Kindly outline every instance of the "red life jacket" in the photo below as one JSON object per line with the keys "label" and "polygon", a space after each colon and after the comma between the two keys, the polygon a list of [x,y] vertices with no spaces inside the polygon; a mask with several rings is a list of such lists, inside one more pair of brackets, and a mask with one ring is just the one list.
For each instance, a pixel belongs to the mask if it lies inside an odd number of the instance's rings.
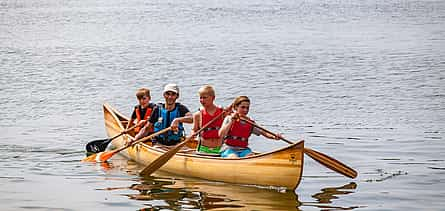
{"label": "red life jacket", "polygon": [[229,131],[227,136],[225,138],[225,143],[230,146],[240,147],[244,148],[248,146],[248,138],[250,137],[252,129],[252,125],[248,123],[238,119],[233,123]]}
{"label": "red life jacket", "polygon": [[[146,120],[150,117],[152,110],[152,108],[148,107],[147,108],[147,109],[143,118],[144,119],[141,119],[140,106],[138,106],[135,108],[135,112],[136,114],[137,120],[136,124],[140,122],[142,120]],[[137,134],[140,131],[141,127],[136,127],[135,126],[134,130]]]}
{"label": "red life jacket", "polygon": [[[205,139],[214,138],[219,138],[218,131],[220,129],[223,122],[223,117],[219,118],[211,124],[205,129],[201,132],[200,136]],[[211,115],[204,109],[201,110],[201,126],[206,124],[209,122],[221,113],[223,112],[223,109],[219,107],[218,107],[213,115]]]}

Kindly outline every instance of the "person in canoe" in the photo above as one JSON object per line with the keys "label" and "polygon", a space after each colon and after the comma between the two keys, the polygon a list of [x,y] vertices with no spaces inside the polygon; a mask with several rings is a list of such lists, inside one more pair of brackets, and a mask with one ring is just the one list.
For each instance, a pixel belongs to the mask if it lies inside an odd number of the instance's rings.
{"label": "person in canoe", "polygon": [[240,119],[242,117],[251,120],[247,115],[249,111],[250,105],[250,99],[246,96],[239,96],[234,99],[233,106],[235,112],[225,118],[221,127],[219,131],[219,136],[223,138],[224,143],[221,150],[221,157],[235,158],[248,156],[253,154],[251,150],[248,146],[248,140],[251,134],[261,135],[267,138],[272,139],[278,140],[282,137],[280,133],[273,135],[265,132]]}
{"label": "person in canoe", "polygon": [[131,128],[134,123],[135,119],[137,125],[134,129],[135,133],[138,133],[142,127],[146,124],[155,106],[155,104],[150,102],[151,99],[150,90],[146,88],[141,88],[137,90],[136,95],[139,104],[135,106],[130,119],[128,122],[126,129]]}
{"label": "person in canoe", "polygon": [[151,131],[157,132],[170,126],[174,129],[156,137],[154,141],[164,145],[170,146],[176,144],[185,139],[183,123],[193,123],[192,114],[186,106],[180,103],[176,102],[179,97],[179,87],[175,84],[167,84],[164,88],[163,92],[163,96],[165,100],[165,103],[160,103],[156,105],[152,112],[148,122],[135,137],[134,141],[144,137],[148,135],[150,130]]}
{"label": "person in canoe", "polygon": [[[193,114],[193,125],[191,134],[193,138],[195,131],[197,131],[210,121],[215,118],[225,110],[222,107],[215,105],[214,101],[215,99],[215,92],[214,88],[210,85],[203,85],[198,91],[200,102],[202,106],[198,111]],[[221,116],[221,117],[214,122],[208,127],[199,134],[199,138],[197,150],[200,153],[215,155],[219,155],[222,143],[222,138],[218,134],[218,130],[220,129],[225,115]]]}

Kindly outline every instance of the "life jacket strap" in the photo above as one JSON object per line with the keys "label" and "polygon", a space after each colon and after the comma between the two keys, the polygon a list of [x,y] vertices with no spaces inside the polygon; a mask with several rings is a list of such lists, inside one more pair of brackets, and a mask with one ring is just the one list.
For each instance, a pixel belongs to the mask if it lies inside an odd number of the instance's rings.
{"label": "life jacket strap", "polygon": [[232,136],[228,135],[229,136],[225,136],[224,139],[224,140],[229,139],[235,140],[246,141],[247,143],[248,139],[248,138],[236,136]]}
{"label": "life jacket strap", "polygon": [[221,128],[219,127],[210,127],[206,128],[202,131],[209,131],[214,130],[218,130]]}

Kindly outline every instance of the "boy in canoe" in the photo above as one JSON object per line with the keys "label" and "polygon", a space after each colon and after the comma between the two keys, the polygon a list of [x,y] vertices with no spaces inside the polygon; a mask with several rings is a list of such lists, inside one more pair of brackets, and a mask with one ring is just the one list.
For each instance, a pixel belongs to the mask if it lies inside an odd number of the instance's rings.
{"label": "boy in canoe", "polygon": [[[203,85],[198,91],[200,102],[202,106],[198,111],[193,114],[193,126],[191,135],[194,136],[195,132],[199,130],[202,126],[207,124],[210,121],[215,118],[224,111],[224,109],[214,104],[215,96],[215,92],[214,88],[210,85]],[[199,142],[197,149],[198,152],[207,154],[218,155],[220,151],[222,143],[222,138],[218,135],[218,131],[221,127],[224,117],[225,116],[221,116],[215,121],[211,124],[199,134]]]}
{"label": "boy in canoe", "polygon": [[282,137],[280,133],[273,135],[265,132],[240,119],[242,117],[251,120],[247,115],[249,111],[250,105],[250,99],[246,96],[239,96],[234,99],[233,105],[235,112],[224,119],[223,123],[219,132],[219,136],[223,138],[224,144],[221,150],[221,157],[227,157],[232,158],[243,157],[248,156],[253,154],[251,150],[248,146],[248,139],[252,133],[256,135],[261,135],[267,138],[272,139],[278,140]]}
{"label": "boy in canoe", "polygon": [[130,120],[129,120],[126,128],[128,129],[129,128],[133,126],[135,119],[137,125],[134,129],[134,130],[136,134],[140,131],[141,127],[145,126],[155,106],[155,104],[150,102],[151,99],[150,90],[146,88],[141,88],[137,90],[136,95],[139,104],[135,106],[132,114]]}
{"label": "boy in canoe", "polygon": [[135,136],[135,141],[148,135],[150,130],[151,131],[157,132],[170,126],[174,129],[156,137],[155,141],[161,144],[170,146],[178,143],[184,139],[184,130],[183,123],[193,123],[192,115],[188,108],[182,104],[175,101],[179,98],[179,87],[175,84],[167,84],[164,88],[163,95],[166,103],[159,103],[153,110],[147,124],[143,127],[141,131]]}

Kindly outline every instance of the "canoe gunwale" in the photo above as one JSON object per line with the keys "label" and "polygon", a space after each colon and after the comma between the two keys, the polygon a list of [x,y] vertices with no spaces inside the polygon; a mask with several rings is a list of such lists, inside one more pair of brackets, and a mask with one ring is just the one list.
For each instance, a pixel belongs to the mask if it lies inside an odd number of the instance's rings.
{"label": "canoe gunwale", "polygon": [[[297,145],[303,144],[305,140],[301,140],[297,142],[292,144],[272,151],[261,153],[256,154],[251,156],[238,158],[227,158],[211,156],[208,156],[196,154],[183,153],[179,152],[174,156],[181,157],[190,157],[206,159],[219,160],[246,160],[258,158],[269,155],[289,149],[295,147],[300,147]],[[155,151],[159,153],[164,153],[168,150],[166,150],[162,148],[153,147],[144,143],[138,143],[141,145],[145,147],[150,149],[151,151]]]}

